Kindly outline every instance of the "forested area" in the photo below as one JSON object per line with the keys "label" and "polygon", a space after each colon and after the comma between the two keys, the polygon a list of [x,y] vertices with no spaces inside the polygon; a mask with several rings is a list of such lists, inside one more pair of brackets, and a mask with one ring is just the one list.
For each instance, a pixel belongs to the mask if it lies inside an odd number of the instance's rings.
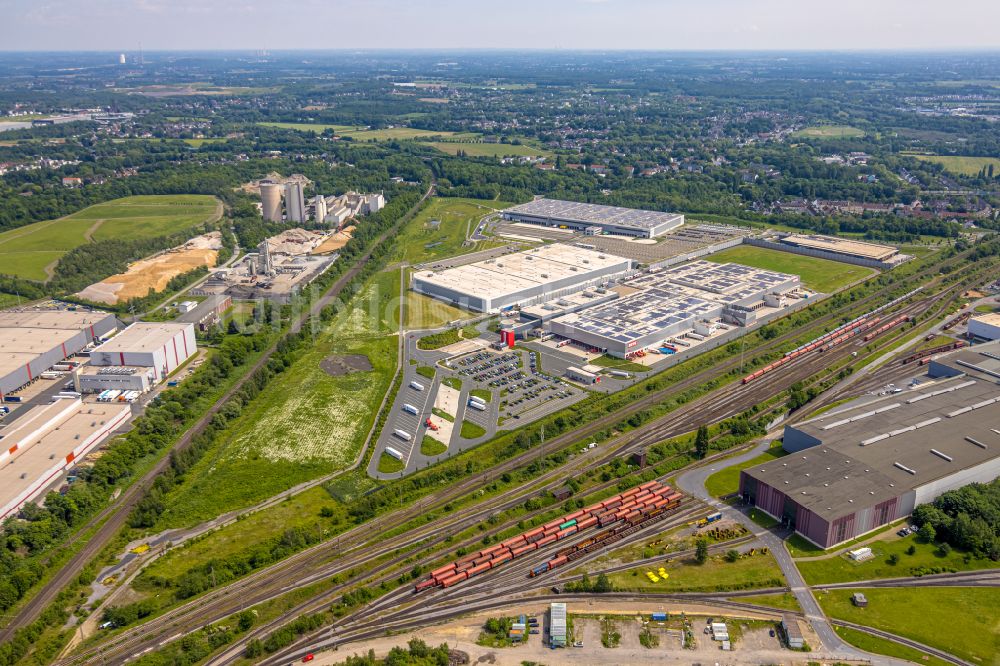
{"label": "forested area", "polygon": [[1000,560],[1000,479],[984,484],[972,484],[944,493],[931,503],[919,505],[913,512],[913,522],[921,528],[920,534],[931,541],[937,540],[967,552],[976,557],[986,557],[996,561]]}

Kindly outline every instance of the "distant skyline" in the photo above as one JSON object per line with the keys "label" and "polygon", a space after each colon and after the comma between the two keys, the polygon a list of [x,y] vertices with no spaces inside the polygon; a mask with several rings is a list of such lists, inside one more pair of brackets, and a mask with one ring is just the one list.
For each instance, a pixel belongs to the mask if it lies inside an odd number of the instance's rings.
{"label": "distant skyline", "polygon": [[8,0],[0,8],[0,51],[100,50],[135,52],[140,43],[145,50],[265,49],[383,49],[388,48],[455,49],[486,48],[696,50],[961,50],[1000,49],[1000,1],[987,0],[699,0],[414,0],[52,0]]}

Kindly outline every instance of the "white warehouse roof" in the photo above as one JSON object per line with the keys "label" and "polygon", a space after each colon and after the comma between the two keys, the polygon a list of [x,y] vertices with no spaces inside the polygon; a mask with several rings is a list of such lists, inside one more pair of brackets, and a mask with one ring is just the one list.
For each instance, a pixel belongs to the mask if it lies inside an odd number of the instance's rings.
{"label": "white warehouse roof", "polygon": [[189,323],[184,324],[165,322],[136,322],[131,325],[93,351],[94,356],[102,352],[120,353],[151,353],[157,351],[172,341],[178,334],[182,333],[187,329],[193,329],[193,324]]}

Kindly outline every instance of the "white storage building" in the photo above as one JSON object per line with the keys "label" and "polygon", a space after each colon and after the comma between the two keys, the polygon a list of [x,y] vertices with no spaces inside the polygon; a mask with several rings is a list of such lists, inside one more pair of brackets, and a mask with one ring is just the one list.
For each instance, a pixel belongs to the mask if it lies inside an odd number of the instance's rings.
{"label": "white storage building", "polygon": [[197,348],[193,323],[182,323],[137,322],[129,326],[115,337],[93,350],[91,354],[91,366],[133,366],[153,368],[154,376],[157,381],[163,380],[196,352]]}
{"label": "white storage building", "polygon": [[968,328],[969,337],[976,339],[989,341],[1000,340],[1000,313],[989,313],[969,319]]}
{"label": "white storage building", "polygon": [[562,244],[552,244],[483,261],[459,266],[440,271],[419,271],[414,274],[411,285],[413,290],[479,312],[496,312],[516,306],[526,306],[550,300],[624,276],[632,269],[632,260],[578,247]]}

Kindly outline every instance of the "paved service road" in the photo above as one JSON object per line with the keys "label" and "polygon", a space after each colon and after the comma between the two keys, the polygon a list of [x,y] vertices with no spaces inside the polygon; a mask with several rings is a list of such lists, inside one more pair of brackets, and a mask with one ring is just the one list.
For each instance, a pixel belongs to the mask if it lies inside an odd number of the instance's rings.
{"label": "paved service road", "polygon": [[843,641],[835,632],[800,573],[784,545],[783,540],[775,531],[764,529],[755,523],[743,512],[710,496],[705,487],[706,478],[718,470],[751,460],[767,450],[776,433],[770,433],[749,451],[712,465],[708,465],[691,470],[677,477],[677,484],[681,491],[700,499],[722,512],[725,516],[741,523],[767,547],[774,556],[801,608],[823,645],[821,651],[813,653],[816,658],[834,660],[866,660],[878,666],[903,666],[909,662],[880,655],[869,654]]}

